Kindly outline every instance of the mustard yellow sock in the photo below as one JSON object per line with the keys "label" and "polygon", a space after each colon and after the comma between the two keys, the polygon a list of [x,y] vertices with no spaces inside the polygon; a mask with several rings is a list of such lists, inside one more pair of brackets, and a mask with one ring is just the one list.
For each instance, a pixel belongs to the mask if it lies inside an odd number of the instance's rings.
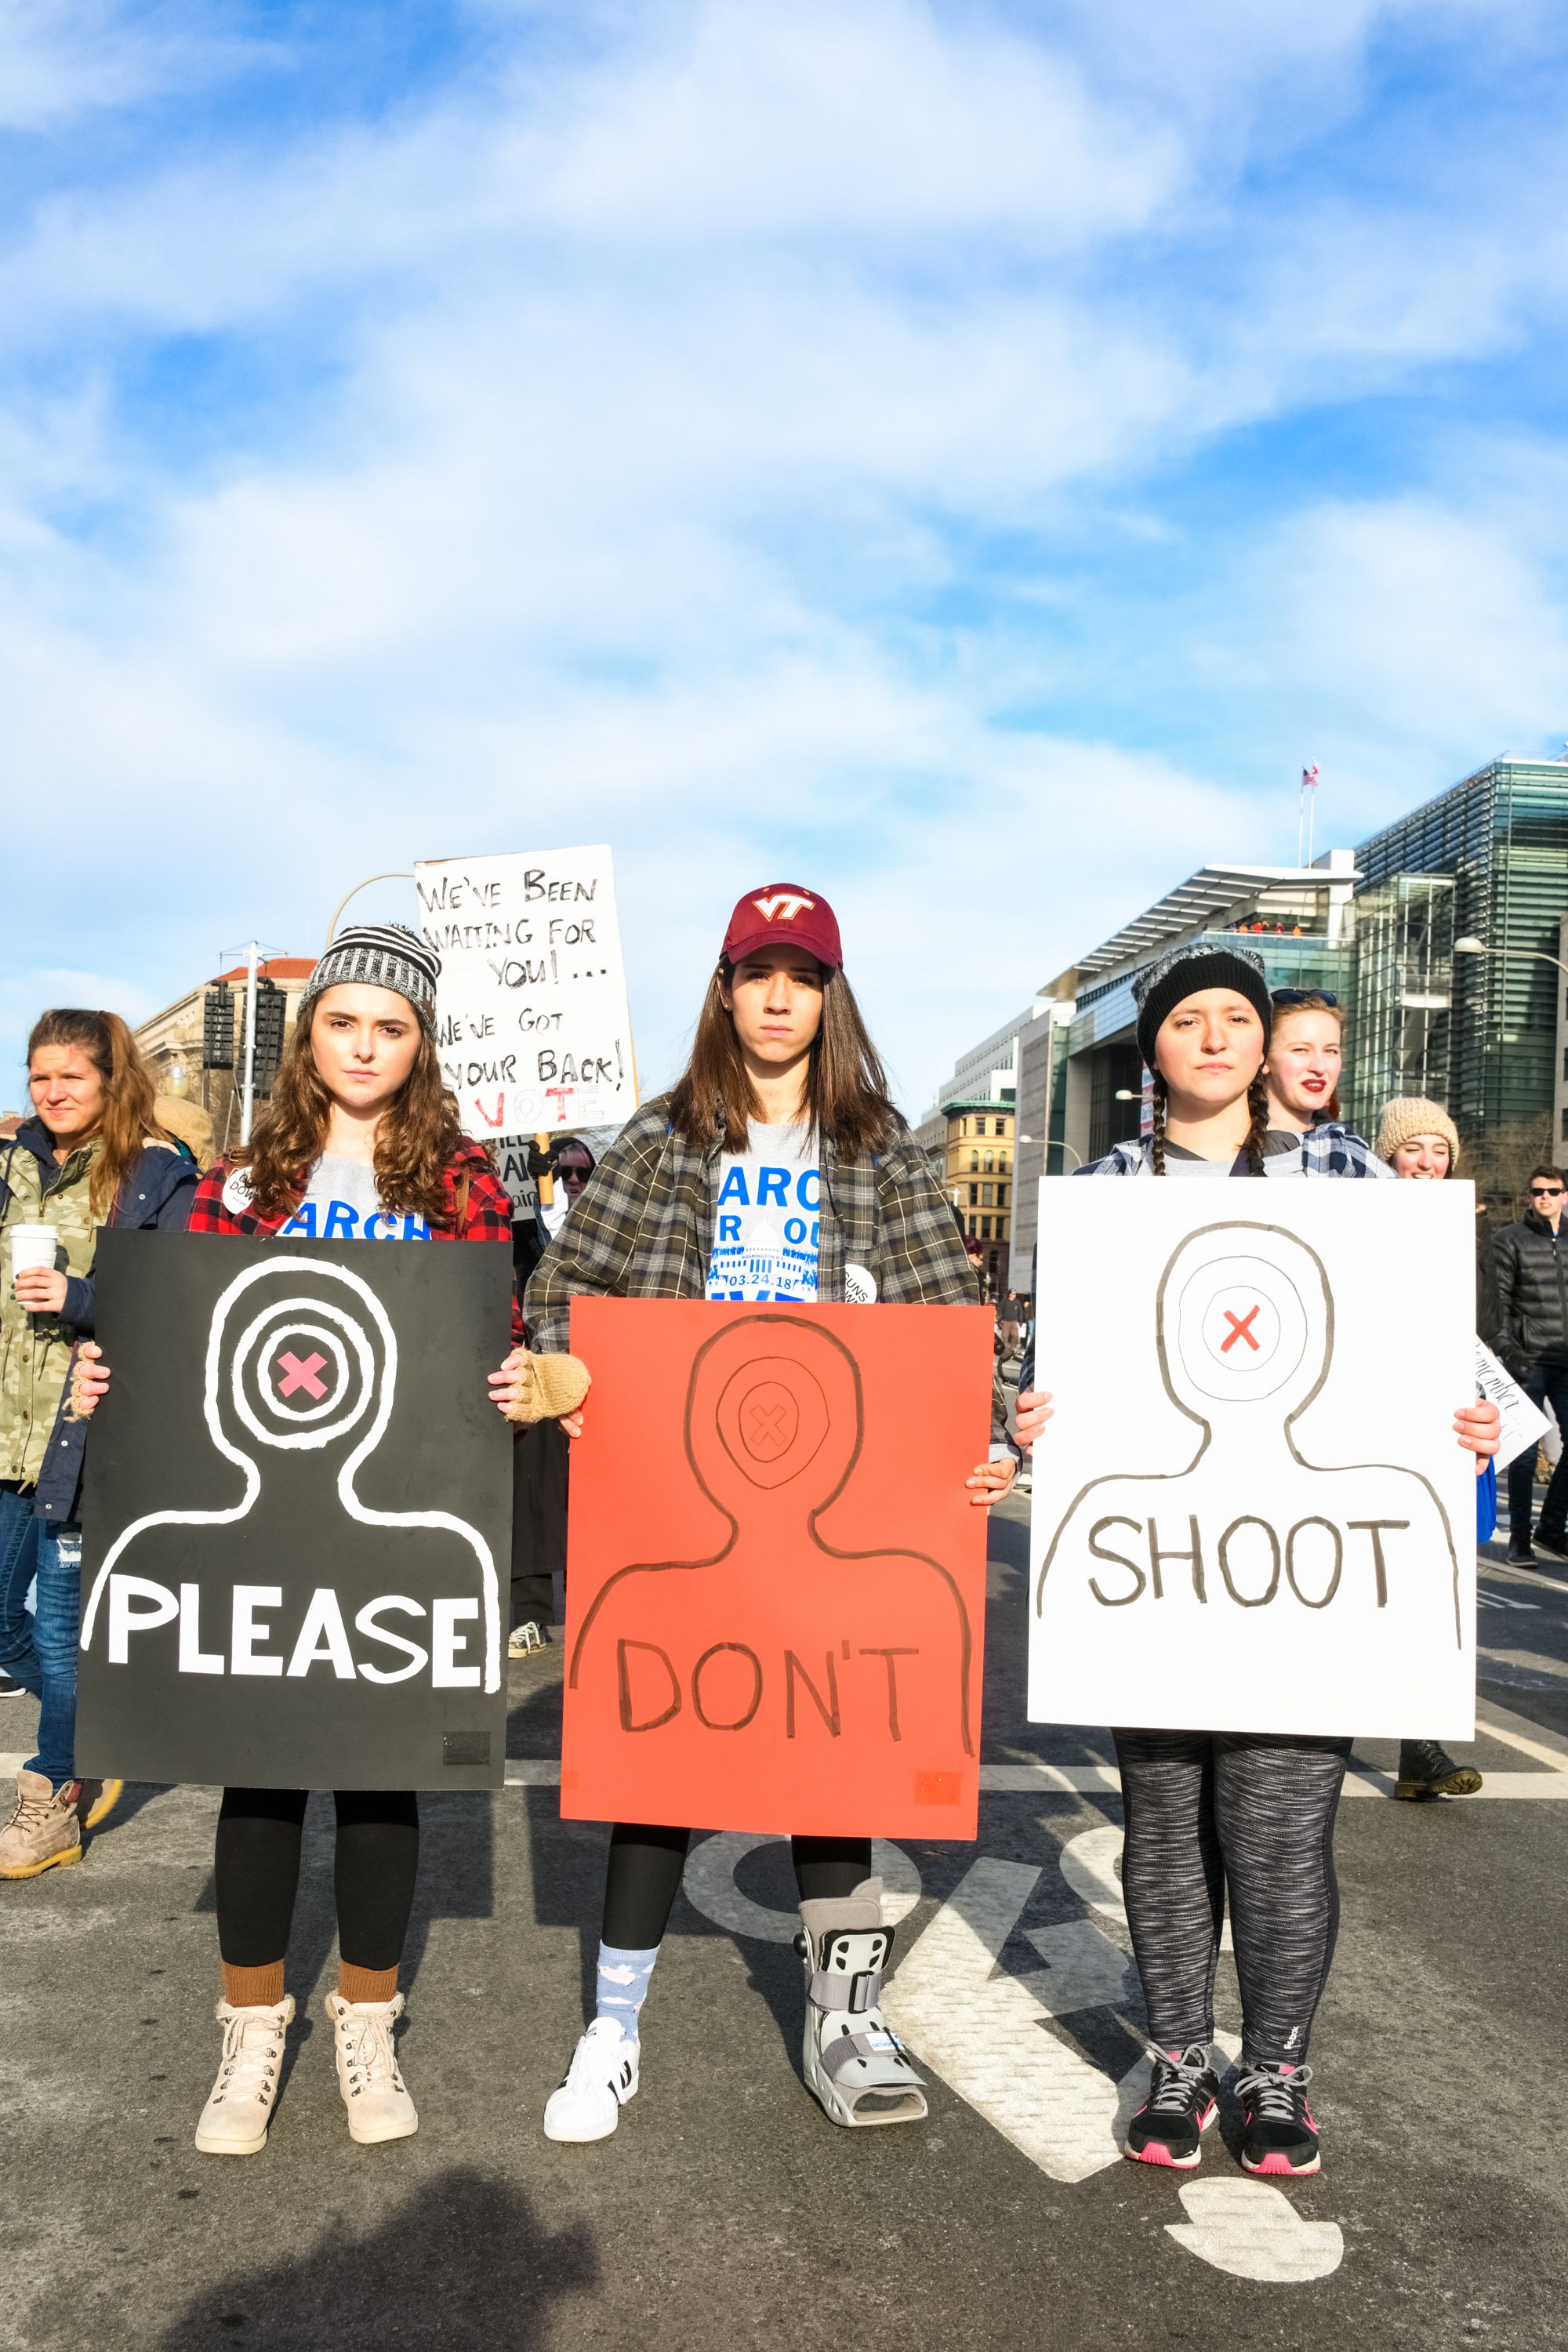
{"label": "mustard yellow sock", "polygon": [[340,1959],[337,1990],[341,1998],[352,2003],[381,2003],[392,2000],[397,1990],[398,1967],[377,1970],[358,1967]]}
{"label": "mustard yellow sock", "polygon": [[258,1967],[237,1967],[226,1963],[221,1964],[224,2000],[233,2007],[266,2006],[275,2007],[281,2003],[285,1995],[285,1960],[281,1959]]}

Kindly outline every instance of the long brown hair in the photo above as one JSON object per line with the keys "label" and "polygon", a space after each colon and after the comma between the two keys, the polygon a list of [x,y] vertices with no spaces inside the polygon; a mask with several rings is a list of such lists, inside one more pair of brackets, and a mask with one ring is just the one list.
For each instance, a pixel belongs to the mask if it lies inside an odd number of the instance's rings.
{"label": "long brown hair", "polygon": [[[850,985],[840,969],[824,970],[822,1018],[810,1051],[805,1100],[812,1124],[847,1164],[885,1149],[902,1126],[890,1097],[886,1072],[868,1034]],[[743,1143],[749,1121],[762,1116],[723,992],[732,987],[733,967],[726,959],[713,974],[700,1014],[688,1066],[671,1094],[670,1122],[692,1147],[704,1150],[720,1131],[733,1144]]]}
{"label": "long brown hair", "polygon": [[[417,1213],[433,1224],[450,1224],[443,1174],[464,1143],[456,1100],[445,1087],[434,1037],[421,1021],[416,1059],[402,1090],[383,1113],[377,1127],[374,1165],[379,1196],[387,1211]],[[294,1209],[310,1171],[323,1151],[333,1101],[315,1065],[310,1031],[318,997],[305,1010],[289,1036],[268,1104],[258,1120],[250,1142],[230,1155],[231,1164],[248,1170],[252,1205],[266,1219]]]}
{"label": "long brown hair", "polygon": [[89,1192],[89,1209],[95,1219],[105,1212],[149,1140],[169,1140],[154,1116],[154,1082],[127,1023],[109,1011],[58,1007],[45,1012],[35,1024],[27,1043],[27,1062],[41,1049],[70,1047],[83,1052],[100,1074],[103,1087],[103,1108],[94,1139],[102,1145],[93,1166]]}

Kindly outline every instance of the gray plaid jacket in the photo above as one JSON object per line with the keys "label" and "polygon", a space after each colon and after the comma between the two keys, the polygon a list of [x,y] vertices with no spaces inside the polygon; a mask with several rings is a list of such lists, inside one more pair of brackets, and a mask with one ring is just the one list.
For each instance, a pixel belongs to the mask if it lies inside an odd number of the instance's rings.
{"label": "gray plaid jacket", "polygon": [[[643,1106],[606,1152],[526,1286],[524,1315],[530,1346],[542,1354],[568,1349],[571,1299],[584,1295],[683,1299],[704,1297],[714,1236],[722,1135],[703,1152],[688,1144],[669,1125],[668,1096]],[[980,1297],[953,1213],[937,1186],[925,1156],[905,1130],[879,1158],[843,1164],[826,1138],[821,1148],[818,1295],[825,1303],[845,1299],[847,1265],[868,1269],[880,1304],[977,1304]],[[993,1383],[993,1441],[1005,1443],[1005,1405],[998,1370]]]}

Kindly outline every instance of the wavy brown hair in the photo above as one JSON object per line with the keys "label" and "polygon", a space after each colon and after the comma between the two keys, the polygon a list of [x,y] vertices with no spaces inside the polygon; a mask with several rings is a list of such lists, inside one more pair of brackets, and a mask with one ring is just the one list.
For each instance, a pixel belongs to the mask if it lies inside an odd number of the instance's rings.
{"label": "wavy brown hair", "polygon": [[154,1081],[131,1030],[121,1017],[104,1010],[58,1008],[46,1011],[35,1024],[26,1045],[29,1066],[36,1053],[48,1047],[70,1047],[84,1053],[97,1070],[103,1084],[104,1108],[94,1138],[102,1147],[94,1164],[89,1190],[89,1209],[95,1219],[104,1214],[149,1140],[171,1141],[154,1115]]}
{"label": "wavy brown hair", "polygon": [[[890,1097],[886,1072],[868,1034],[850,984],[840,970],[824,970],[822,1020],[811,1048],[806,1086],[806,1107],[817,1133],[831,1139],[837,1157],[847,1164],[885,1149],[903,1126]],[[722,992],[732,988],[734,967],[725,959],[712,976],[698,1021],[689,1064],[670,1097],[671,1124],[693,1148],[706,1149],[720,1131],[726,1139],[743,1139],[750,1120],[763,1116]]]}
{"label": "wavy brown hair", "polygon": [[[416,1055],[405,1087],[382,1115],[377,1127],[374,1165],[379,1196],[388,1211],[417,1213],[432,1224],[451,1225],[443,1174],[465,1143],[455,1098],[445,1087],[433,1034],[420,1023]],[[247,1169],[253,1205],[267,1219],[292,1209],[325,1145],[333,1101],[315,1065],[310,1032],[319,996],[289,1034],[268,1105],[258,1120],[250,1142],[230,1155],[230,1164]]]}

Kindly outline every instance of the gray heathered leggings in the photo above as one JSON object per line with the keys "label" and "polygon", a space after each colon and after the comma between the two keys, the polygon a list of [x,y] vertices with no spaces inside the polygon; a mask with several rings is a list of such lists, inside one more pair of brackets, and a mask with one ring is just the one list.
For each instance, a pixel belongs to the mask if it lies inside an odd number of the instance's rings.
{"label": "gray heathered leggings", "polygon": [[1114,1735],[1121,1773],[1126,1824],[1122,1885],[1152,2041],[1173,2050],[1214,2036],[1213,1991],[1227,1891],[1243,2011],[1243,2054],[1246,2063],[1297,2063],[1305,2057],[1315,2011],[1327,1979],[1338,1924],[1338,1892],[1331,1851],[1336,1811],[1351,1746],[1349,1739],[1119,1728]]}

